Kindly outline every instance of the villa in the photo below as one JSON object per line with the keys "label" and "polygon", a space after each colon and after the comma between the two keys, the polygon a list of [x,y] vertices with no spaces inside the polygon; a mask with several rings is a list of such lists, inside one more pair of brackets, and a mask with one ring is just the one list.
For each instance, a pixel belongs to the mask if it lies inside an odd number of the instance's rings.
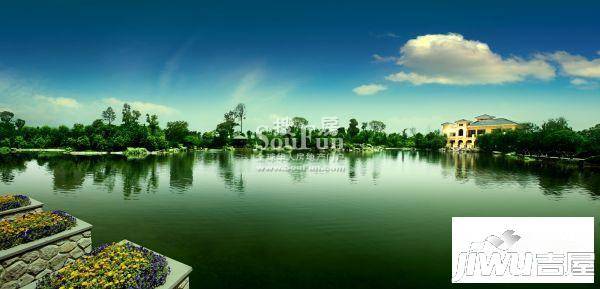
{"label": "villa", "polygon": [[475,117],[475,121],[471,121],[464,119],[459,120],[452,123],[442,123],[442,132],[447,138],[447,142],[446,147],[451,148],[456,148],[460,149],[464,148],[469,149],[477,147],[477,137],[482,134],[489,133],[500,130],[513,130],[518,127],[518,123],[504,118],[498,118],[486,114]]}

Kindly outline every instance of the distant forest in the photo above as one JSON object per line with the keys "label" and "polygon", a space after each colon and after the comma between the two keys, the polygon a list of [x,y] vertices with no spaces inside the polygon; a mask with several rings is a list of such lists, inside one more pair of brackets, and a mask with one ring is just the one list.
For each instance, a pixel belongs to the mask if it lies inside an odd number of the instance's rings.
{"label": "distant forest", "polygon": [[[111,106],[101,112],[100,117],[89,125],[75,124],[71,127],[63,125],[56,127],[45,126],[37,127],[27,126],[25,120],[15,117],[14,113],[7,111],[0,112],[0,147],[5,148],[66,148],[79,151],[122,151],[130,147],[145,148],[152,151],[183,147],[194,148],[220,148],[233,145],[235,137],[244,137],[244,146],[251,148],[264,145],[254,131],[243,131],[243,122],[246,118],[247,111],[245,104],[239,104],[232,110],[225,113],[223,120],[214,130],[203,132],[190,130],[186,121],[169,121],[164,129],[159,126],[158,116],[147,114],[143,117],[142,112],[132,109],[130,105],[124,104],[121,112],[120,123],[117,123],[117,113]],[[332,138],[334,132],[336,138],[343,138],[345,148],[368,145],[400,148],[437,149],[445,147],[446,139],[438,130],[424,134],[411,129],[409,135],[406,130],[388,134],[384,131],[386,126],[383,122],[375,120],[360,123],[355,119],[351,119],[346,127],[339,127],[335,132],[319,129],[310,129],[308,145],[315,148],[315,138]],[[270,138],[299,138],[303,129],[311,127],[304,117],[293,117],[285,134],[274,130],[259,132]]]}

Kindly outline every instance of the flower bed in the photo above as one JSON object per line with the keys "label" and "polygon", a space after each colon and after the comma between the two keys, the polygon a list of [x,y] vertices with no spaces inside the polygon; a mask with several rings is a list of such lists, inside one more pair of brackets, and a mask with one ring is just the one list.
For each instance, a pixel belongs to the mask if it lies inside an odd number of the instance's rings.
{"label": "flower bed", "polygon": [[108,244],[100,247],[93,252],[91,256],[79,259],[57,271],[55,274],[47,275],[38,282],[36,289],[81,288],[136,289],[150,289],[158,287],[164,284],[170,271],[166,258],[142,247],[127,242]]}
{"label": "flower bed", "polygon": [[0,220],[0,250],[7,249],[22,244],[53,235],[69,229],[76,225],[76,219],[72,216],[62,211],[53,211],[49,212],[44,212],[32,213],[9,220]]}
{"label": "flower bed", "polygon": [[21,207],[30,205],[31,201],[30,200],[27,196],[21,195],[3,195],[1,196],[0,197],[0,211],[4,211],[14,209]]}

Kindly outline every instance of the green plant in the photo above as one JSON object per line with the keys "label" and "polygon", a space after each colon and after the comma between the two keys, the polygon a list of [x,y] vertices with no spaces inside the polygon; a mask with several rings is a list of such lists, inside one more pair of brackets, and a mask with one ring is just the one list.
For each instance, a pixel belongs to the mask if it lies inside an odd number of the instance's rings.
{"label": "green plant", "polygon": [[135,289],[148,289],[155,288],[164,284],[170,271],[165,257],[143,248],[130,243],[118,244],[113,243],[104,245],[95,250],[90,257],[85,257],[67,265],[53,274],[49,274],[39,281],[36,288],[41,289],[74,288]]}
{"label": "green plant", "polygon": [[149,153],[147,149],[145,148],[127,148],[127,149],[124,153],[124,155],[128,158],[142,158],[146,157]]}
{"label": "green plant", "polygon": [[0,155],[5,155],[10,153],[11,151],[9,147],[0,147]]}

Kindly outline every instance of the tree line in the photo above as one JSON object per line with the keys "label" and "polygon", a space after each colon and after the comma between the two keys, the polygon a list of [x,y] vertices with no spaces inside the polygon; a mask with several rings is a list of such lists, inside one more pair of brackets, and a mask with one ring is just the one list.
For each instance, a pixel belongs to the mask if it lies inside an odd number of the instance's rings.
{"label": "tree line", "polygon": [[[222,122],[218,123],[215,129],[204,132],[190,130],[187,121],[169,121],[164,129],[160,127],[157,115],[144,114],[128,105],[124,104],[121,111],[120,121],[117,125],[117,113],[111,106],[101,112],[100,118],[87,125],[78,123],[70,127],[63,125],[57,127],[43,126],[39,127],[27,126],[25,120],[15,117],[14,113],[7,111],[0,112],[0,147],[9,148],[33,148],[37,149],[56,148],[67,148],[80,151],[90,150],[97,151],[122,151],[130,147],[146,148],[151,151],[182,147],[220,148],[235,145],[235,138],[241,136],[246,147],[251,148],[261,144],[257,132],[243,131],[243,122],[246,118],[247,112],[245,104],[239,104],[233,109],[225,113]],[[309,145],[315,146],[315,138],[322,137],[342,138],[346,148],[352,148],[361,145],[366,145],[402,148],[437,149],[444,147],[446,139],[438,130],[424,134],[410,128],[410,134],[405,130],[388,134],[384,131],[386,126],[383,122],[375,120],[360,123],[355,119],[351,119],[346,127],[339,127],[335,132],[314,128],[308,129]],[[302,117],[294,117],[285,133],[279,133],[274,130],[259,132],[269,137],[299,138],[302,131],[308,128],[308,121]]]}
{"label": "tree line", "polygon": [[[330,142],[341,139],[345,148],[350,149],[363,147],[365,145],[376,146],[380,146],[392,148],[411,148],[436,150],[444,147],[446,142],[446,137],[437,130],[425,134],[418,132],[414,129],[410,129],[410,136],[406,128],[401,132],[396,132],[388,134],[384,131],[387,126],[381,121],[375,120],[360,123],[354,118],[350,119],[347,127],[339,127],[333,131],[311,127],[306,119],[302,117],[295,117],[291,119],[291,124],[285,133],[278,132],[274,130],[260,132],[269,139],[280,138],[288,139],[290,143],[292,139],[301,139],[305,134],[308,139],[307,144],[308,148],[316,148],[317,143],[317,139],[329,138]],[[252,147],[263,144],[255,133],[247,132],[249,145]]]}
{"label": "tree line", "polygon": [[564,118],[560,117],[561,118],[551,119],[543,123],[541,127],[531,123],[525,123],[520,125],[516,130],[496,131],[489,134],[478,136],[477,141],[480,150],[489,152],[496,151],[506,153],[513,152],[525,155],[540,155],[564,157],[587,157],[600,155],[600,123],[591,128],[580,131],[576,131],[572,129]]}

